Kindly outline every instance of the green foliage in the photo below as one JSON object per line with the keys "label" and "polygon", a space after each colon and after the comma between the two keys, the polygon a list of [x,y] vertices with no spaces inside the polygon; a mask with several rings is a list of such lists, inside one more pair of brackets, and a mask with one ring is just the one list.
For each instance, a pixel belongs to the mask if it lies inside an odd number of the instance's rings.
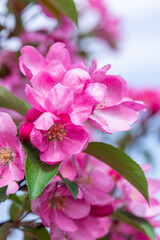
{"label": "green foliage", "polygon": [[42,192],[44,188],[53,178],[57,173],[59,169],[60,165],[60,163],[58,164],[50,165],[45,163],[41,161],[39,155],[39,151],[35,148],[34,148],[29,144],[23,144],[23,147],[27,155],[25,166],[25,173],[28,187],[30,195],[30,199],[32,200],[39,196]]}
{"label": "green foliage", "polygon": [[12,221],[16,220],[20,217],[26,212],[30,212],[30,202],[28,198],[28,194],[24,194],[20,196],[14,195],[10,195],[9,199],[12,200],[12,204],[10,208],[10,216]]}
{"label": "green foliage", "polygon": [[149,204],[148,188],[148,184],[144,174],[142,170],[138,164],[129,157],[126,153],[115,147],[111,145],[103,143],[89,143],[88,147],[87,148],[84,152],[89,154],[99,159],[104,162],[108,165],[123,177],[135,187],[144,197],[148,202]]}
{"label": "green foliage", "polygon": [[0,228],[0,239],[3,240],[7,240],[7,236],[9,235],[10,229],[12,225],[12,224],[8,222],[4,223]]}
{"label": "green foliage", "polygon": [[64,182],[71,193],[74,199],[76,200],[77,199],[78,191],[78,186],[76,182],[72,181],[68,180],[70,179],[64,178]]}
{"label": "green foliage", "polygon": [[78,186],[76,182],[75,181],[71,181],[67,178],[63,178],[63,177],[59,171],[57,175],[62,179],[62,180],[65,184],[68,189],[72,195],[75,201],[77,199],[78,191]]}
{"label": "green foliage", "polygon": [[50,240],[50,238],[49,234],[45,228],[46,227],[33,228],[29,227],[25,227],[24,230],[25,234],[24,235],[24,240],[37,240],[35,239],[44,240]]}
{"label": "green foliage", "polygon": [[0,188],[0,202],[4,202],[7,198],[6,192],[7,188],[7,186]]}
{"label": "green foliage", "polygon": [[117,220],[123,222],[124,222],[132,226],[138,230],[143,233],[152,240],[156,240],[156,236],[154,230],[152,226],[147,220],[136,216],[128,212],[118,210],[113,213],[112,212],[112,217]]}
{"label": "green foliage", "polygon": [[17,97],[13,94],[3,87],[0,86],[0,107],[2,107],[6,108],[11,109],[19,113],[24,116],[26,116],[27,112],[31,107],[27,102]]}
{"label": "green foliage", "polygon": [[41,1],[44,5],[53,15],[59,19],[60,18],[60,14],[64,14],[65,15],[71,19],[77,24],[78,24],[78,17],[75,5],[73,0],[41,0]]}

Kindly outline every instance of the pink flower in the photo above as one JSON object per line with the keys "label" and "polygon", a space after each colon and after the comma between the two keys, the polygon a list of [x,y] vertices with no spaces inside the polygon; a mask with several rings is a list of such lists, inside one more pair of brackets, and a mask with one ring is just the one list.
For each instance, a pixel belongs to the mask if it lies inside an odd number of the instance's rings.
{"label": "pink flower", "polygon": [[147,88],[149,89],[141,89],[139,90],[129,89],[128,94],[128,96],[136,100],[142,101],[146,104],[148,108],[151,113],[152,114],[156,114],[160,109],[160,90],[155,89],[151,89]]}
{"label": "pink flower", "polygon": [[[69,53],[62,43],[57,43],[52,45],[45,59],[39,54],[36,49],[27,46],[22,49],[22,55],[20,58],[20,64],[22,72],[30,78],[32,87],[29,85],[26,86],[26,95],[29,102],[33,107],[42,112],[51,112],[57,115],[58,113],[69,114],[73,124],[80,125],[84,124],[88,120],[97,128],[102,131],[109,133],[112,133],[118,131],[124,131],[130,129],[132,124],[136,122],[139,117],[139,111],[145,109],[145,107],[142,103],[136,102],[131,99],[126,97],[127,91],[127,83],[119,76],[106,75],[106,72],[110,69],[110,65],[107,65],[97,70],[97,64],[94,59],[92,65],[90,68],[88,73],[84,65],[71,65]],[[67,106],[63,102],[63,98],[67,102]]]}
{"label": "pink flower", "polygon": [[24,177],[24,169],[25,155],[23,150],[20,144],[18,144],[18,138],[16,137],[17,133],[17,129],[16,126],[9,115],[6,113],[2,113],[1,111],[0,116],[0,187],[2,187],[8,185],[7,191],[7,195],[15,193],[18,189],[19,187],[16,181],[21,181]]}
{"label": "pink flower", "polygon": [[149,240],[149,238],[147,236],[140,232],[138,230],[127,224],[122,222],[118,222],[114,224],[115,225],[111,227],[110,235],[110,239],[113,240],[125,240],[131,238],[129,239],[138,240]]}
{"label": "pink flower", "polygon": [[21,141],[24,142],[22,141],[27,142],[29,143],[30,141],[30,134],[32,130],[33,126],[33,123],[29,122],[25,122],[27,123],[22,124],[19,130],[19,136]]}
{"label": "pink flower", "polygon": [[89,215],[89,216],[79,220],[76,220],[76,223],[78,227],[78,230],[74,232],[70,232],[67,234],[70,239],[75,240],[79,239],[80,240],[95,240],[103,237],[109,233],[110,224],[110,220],[109,219],[104,217],[100,218],[96,217],[93,217]]}
{"label": "pink flower", "polygon": [[126,98],[127,90],[127,85],[124,79],[118,76],[106,75],[106,71],[108,71],[111,66],[107,65],[100,69],[97,69],[97,64],[94,59],[90,68],[91,82],[87,86],[84,92],[92,97],[94,101],[94,106],[92,115],[89,117],[89,121],[96,127],[100,130],[108,133],[112,133],[118,131],[123,131],[128,130],[132,127],[130,125],[136,122],[139,117],[138,111],[145,109],[144,104],[137,102],[133,101],[132,99]]}
{"label": "pink flower", "polygon": [[98,217],[102,217],[102,211],[104,215],[105,216],[110,214],[113,212],[113,208],[111,205],[112,201],[113,203],[114,198],[110,196],[110,195],[106,193],[109,192],[113,189],[114,184],[112,179],[108,176],[99,171],[93,170],[86,172],[81,172],[81,173],[77,178],[77,182],[82,195],[85,200],[92,205],[93,205],[92,209],[91,214]]}
{"label": "pink flower", "polygon": [[90,209],[90,205],[83,200],[84,199],[79,199],[75,201],[68,190],[65,186],[60,186],[55,182],[56,183],[51,183],[47,186],[43,192],[42,196],[32,201],[32,209],[33,213],[38,214],[39,214],[44,225],[48,227],[52,227],[52,223],[54,226],[62,231],[67,232],[72,232],[78,230],[77,226],[75,222],[76,219],[80,219],[86,217],[89,213]]}
{"label": "pink flower", "polygon": [[150,207],[148,207],[148,205],[146,202],[146,201],[138,191],[130,184],[124,179],[122,179],[118,181],[117,185],[119,189],[120,189],[122,193],[122,197],[121,202],[122,200],[123,204],[126,204],[128,210],[132,213],[140,217],[148,218],[152,218],[160,214],[160,206],[159,202],[156,198],[155,196],[158,191],[159,191],[160,185],[160,181],[158,180],[151,179],[147,179],[148,181],[149,190],[150,202]]}
{"label": "pink flower", "polygon": [[56,116],[48,112],[45,112],[47,113],[43,113],[34,123],[34,126],[31,133],[30,138],[32,144],[37,147],[40,151],[40,156],[41,160],[49,164],[53,164],[61,161],[69,155],[76,154],[84,150],[87,145],[88,141],[88,135],[85,131],[82,126],[72,124],[68,115],[59,115],[59,117],[54,117]]}
{"label": "pink flower", "polygon": [[[57,84],[49,91],[47,96],[47,90],[46,92],[46,98],[42,98],[41,105],[37,102],[32,101],[33,105],[40,109],[42,112],[34,109],[30,110],[27,117],[28,121],[33,123],[33,127],[30,136],[30,140],[33,145],[37,147],[40,151],[40,157],[42,161],[52,164],[61,161],[69,155],[76,154],[84,150],[87,145],[88,141],[88,135],[82,126],[73,124],[72,122],[80,123],[86,120],[90,113],[92,105],[90,107],[89,102],[85,103],[83,98],[74,103],[74,95],[71,89],[61,85],[62,84]],[[20,132],[22,136],[29,130],[25,128],[29,125],[23,125]],[[86,105],[86,109],[82,104]],[[46,89],[47,89],[47,85],[45,85]],[[45,94],[45,90],[42,92]],[[39,84],[39,88],[41,87]]]}
{"label": "pink flower", "polygon": [[88,0],[90,6],[96,10],[99,14],[99,20],[95,29],[93,29],[93,33],[98,37],[104,39],[109,43],[111,47],[115,48],[117,43],[121,36],[120,25],[120,19],[119,19],[112,14],[111,13],[106,5],[105,1],[101,0]]}
{"label": "pink flower", "polygon": [[91,206],[91,210],[90,215],[91,215],[95,217],[102,217],[110,215],[113,211],[114,210],[112,204],[114,200],[114,199],[108,192],[112,191],[112,190],[114,186],[114,182],[110,176],[102,172],[101,169],[97,169],[97,166],[93,164],[96,162],[100,162],[99,160],[92,157],[86,154],[82,153],[79,154],[68,158],[63,162],[60,170],[63,176],[68,178],[77,182],[79,189],[79,193],[77,197],[78,198],[84,198],[86,202],[88,202]]}
{"label": "pink flower", "polygon": [[[92,109],[92,98],[87,94],[82,95],[86,82],[89,77],[88,73],[81,69],[74,69],[67,72],[61,82],[61,84],[53,81],[53,78],[46,72],[40,72],[37,76],[32,78],[31,83],[33,88],[26,84],[26,96],[30,104],[35,108],[42,112],[47,112],[45,111],[51,112],[55,114],[55,111],[59,111],[56,114],[61,113],[70,114],[71,119],[74,124],[81,124],[87,120],[91,113]],[[65,103],[63,102],[65,98]]]}
{"label": "pink flower", "polygon": [[54,43],[50,48],[48,53],[45,58],[33,47],[31,46],[26,46],[21,49],[22,54],[20,58],[20,69],[22,73],[30,79],[41,71],[44,70],[50,72],[51,77],[58,79],[62,77],[58,75],[54,75],[57,73],[57,67],[58,69],[58,73],[61,69],[61,73],[64,74],[66,70],[70,65],[70,57],[69,53],[65,47],[65,44],[61,43]]}
{"label": "pink flower", "polygon": [[51,226],[50,237],[51,235],[51,240],[64,240],[66,239],[65,235],[66,236],[70,239],[75,240],[95,240],[103,237],[107,234],[109,233],[109,229],[111,225],[111,221],[107,218],[103,217],[104,218],[93,217],[89,215],[89,216],[86,217],[82,219],[75,220],[75,222],[78,228],[76,231],[72,232],[67,232],[62,231],[52,224]]}

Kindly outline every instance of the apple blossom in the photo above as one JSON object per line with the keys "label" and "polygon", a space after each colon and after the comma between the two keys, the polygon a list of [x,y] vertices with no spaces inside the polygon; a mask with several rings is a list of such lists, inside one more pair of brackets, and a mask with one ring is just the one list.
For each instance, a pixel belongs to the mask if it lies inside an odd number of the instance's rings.
{"label": "apple blossom", "polygon": [[159,112],[160,108],[160,90],[156,89],[150,89],[144,88],[146,89],[129,89],[128,92],[128,96],[134,99],[135,100],[143,101],[147,106],[147,108],[150,112],[153,115]]}
{"label": "apple blossom", "polygon": [[76,225],[75,220],[83,218],[89,214],[90,210],[90,205],[83,199],[74,200],[71,194],[65,186],[59,186],[57,182],[52,182],[47,186],[43,192],[42,196],[32,201],[32,209],[33,213],[37,214],[37,212],[40,216],[42,221],[45,226],[49,227],[53,224],[58,228],[63,231],[68,232],[72,232],[77,230],[77,226]]}
{"label": "apple blossom", "polygon": [[[97,64],[95,59],[93,61],[88,74],[86,67],[71,64],[69,53],[63,43],[57,43],[52,45],[46,57],[46,59],[32,47],[27,46],[22,49],[22,54],[20,58],[20,63],[21,71],[29,77],[32,87],[29,85],[26,86],[26,95],[29,102],[33,107],[43,112],[47,111],[50,112],[51,110],[49,106],[51,97],[55,103],[56,99],[56,92],[61,91],[57,89],[61,87],[62,95],[66,98],[66,91],[73,95],[69,103],[71,107],[69,113],[73,124],[83,124],[88,120],[96,127],[100,130],[108,133],[112,133],[118,131],[124,131],[130,129],[132,124],[139,118],[139,111],[145,109],[144,104],[134,101],[127,97],[127,85],[124,79],[118,76],[106,75],[106,72],[110,69],[110,65],[107,65],[97,70]],[[62,86],[68,87],[63,89]],[[53,105],[58,104],[58,101]]]}
{"label": "apple blossom", "polygon": [[0,187],[8,186],[7,189],[7,195],[15,193],[19,188],[17,181],[23,180],[24,176],[24,170],[25,154],[16,136],[17,134],[17,128],[10,116],[6,113],[0,112]]}

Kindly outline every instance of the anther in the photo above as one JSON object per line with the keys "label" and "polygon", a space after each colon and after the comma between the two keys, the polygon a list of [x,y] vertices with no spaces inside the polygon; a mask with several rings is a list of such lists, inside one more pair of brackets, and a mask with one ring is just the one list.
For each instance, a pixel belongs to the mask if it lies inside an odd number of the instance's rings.
{"label": "anther", "polygon": [[48,135],[49,133],[48,137],[49,141],[55,139],[55,138],[60,141],[64,139],[62,138],[67,135],[66,132],[66,131],[63,126],[64,125],[62,125],[58,123],[57,123],[52,126],[51,127],[48,131]]}

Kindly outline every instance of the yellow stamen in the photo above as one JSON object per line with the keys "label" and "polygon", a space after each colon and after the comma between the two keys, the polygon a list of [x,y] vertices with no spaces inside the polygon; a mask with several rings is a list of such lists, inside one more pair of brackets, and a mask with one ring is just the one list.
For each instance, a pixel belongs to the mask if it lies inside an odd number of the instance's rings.
{"label": "yellow stamen", "polygon": [[66,132],[66,131],[62,125],[58,123],[57,123],[52,126],[51,127],[48,131],[49,136],[48,137],[49,141],[55,139],[55,138],[60,141],[64,139],[62,138],[67,135]]}
{"label": "yellow stamen", "polygon": [[10,161],[13,161],[14,157],[13,156],[13,152],[11,148],[1,148],[0,151],[0,162],[3,166],[7,165]]}
{"label": "yellow stamen", "polygon": [[51,208],[55,207],[56,209],[56,207],[60,210],[64,211],[66,207],[68,207],[69,206],[68,201],[68,197],[56,197],[54,194],[53,196],[49,201],[51,204]]}

